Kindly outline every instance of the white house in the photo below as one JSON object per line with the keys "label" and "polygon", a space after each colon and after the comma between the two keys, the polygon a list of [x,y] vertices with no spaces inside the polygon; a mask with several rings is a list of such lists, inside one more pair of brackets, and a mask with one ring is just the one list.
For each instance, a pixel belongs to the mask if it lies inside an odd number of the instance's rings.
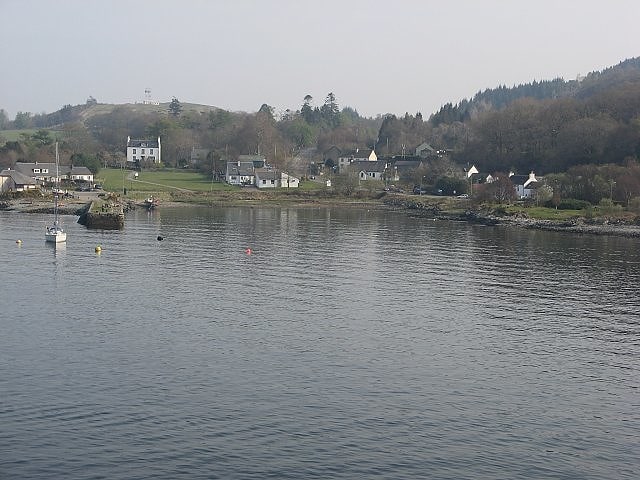
{"label": "white house", "polygon": [[299,186],[300,179],[284,172],[280,172],[270,169],[262,168],[260,169],[255,169],[255,184],[259,189],[270,188],[298,188]]}
{"label": "white house", "polygon": [[342,154],[338,157],[338,167],[339,171],[344,171],[343,168],[348,166],[357,161],[367,161],[376,162],[378,159],[376,154],[374,150],[370,149],[356,149],[355,151]]}
{"label": "white house", "polygon": [[513,184],[516,190],[517,197],[520,199],[525,199],[532,198],[534,192],[537,187],[538,180],[536,178],[534,172],[532,172],[528,175],[514,175],[512,172],[508,175]]}
{"label": "white house", "polygon": [[259,189],[270,188],[278,188],[279,173],[274,170],[265,169],[261,168],[255,170],[255,184]]}
{"label": "white house", "polygon": [[155,140],[133,140],[129,137],[127,137],[127,165],[137,165],[143,162],[150,162],[156,164],[161,163],[161,146],[160,137]]}
{"label": "white house", "polygon": [[83,166],[72,166],[69,171],[67,175],[70,180],[75,181],[83,181],[92,183],[94,179],[94,175],[87,167]]}
{"label": "white house", "polygon": [[287,173],[282,172],[280,178],[280,186],[283,188],[298,188],[299,186],[300,179],[291,175]]}
{"label": "white house", "polygon": [[[52,183],[56,182],[56,163],[35,163],[17,162],[15,166],[16,170],[22,174],[32,179],[38,184]],[[58,165],[58,181],[66,180],[79,181],[84,181],[92,183],[94,180],[94,174],[85,166],[80,166]]]}
{"label": "white house", "polygon": [[384,180],[385,173],[387,170],[387,164],[385,160],[378,160],[376,161],[356,161],[351,164],[351,169],[357,172],[360,180]]}

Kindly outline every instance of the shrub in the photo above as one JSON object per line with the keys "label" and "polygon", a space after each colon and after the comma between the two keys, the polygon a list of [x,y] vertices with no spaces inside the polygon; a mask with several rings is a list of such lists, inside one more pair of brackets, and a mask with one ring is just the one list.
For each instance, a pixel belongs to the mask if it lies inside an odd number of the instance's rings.
{"label": "shrub", "polygon": [[580,210],[585,209],[591,206],[590,202],[584,200],[574,199],[562,199],[558,205],[557,208],[561,210]]}

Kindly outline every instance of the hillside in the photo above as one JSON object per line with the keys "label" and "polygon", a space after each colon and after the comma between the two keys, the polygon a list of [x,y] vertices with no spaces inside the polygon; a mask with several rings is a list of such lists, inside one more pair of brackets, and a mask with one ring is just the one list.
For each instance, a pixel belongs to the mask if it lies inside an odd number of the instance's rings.
{"label": "hillside", "polygon": [[553,100],[571,98],[585,100],[605,91],[640,82],[640,56],[622,62],[615,66],[599,71],[591,72],[585,77],[567,81],[561,78],[550,80],[536,81],[511,87],[502,86],[477,92],[471,99],[464,99],[457,104],[447,103],[437,112],[431,116],[430,121],[435,126],[443,123],[464,122],[483,112],[501,109],[518,100],[528,98],[539,100]]}

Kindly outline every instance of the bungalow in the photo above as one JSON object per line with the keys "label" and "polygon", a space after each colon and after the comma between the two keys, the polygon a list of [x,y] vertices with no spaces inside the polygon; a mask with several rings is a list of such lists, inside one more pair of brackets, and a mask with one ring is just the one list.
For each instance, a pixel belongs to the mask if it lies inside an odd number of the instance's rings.
{"label": "bungalow", "polygon": [[525,199],[532,198],[535,190],[537,188],[538,180],[535,176],[534,172],[532,172],[528,175],[516,175],[511,172],[509,175],[509,177],[515,188],[518,199]]}
{"label": "bungalow", "polygon": [[265,169],[261,168],[255,170],[255,184],[259,189],[270,188],[277,188],[278,186],[279,173],[274,170]]}
{"label": "bungalow", "polygon": [[359,161],[367,161],[376,162],[378,159],[376,154],[374,150],[370,149],[356,149],[355,151],[344,154],[340,154],[338,158],[338,168],[339,172],[343,171],[342,169],[350,165],[354,162]]}
{"label": "bungalow", "polygon": [[378,160],[376,161],[355,161],[351,163],[351,167],[352,171],[356,171],[360,180],[384,180],[385,174],[388,165],[385,160]]}
{"label": "bungalow", "polygon": [[83,166],[71,166],[69,171],[67,175],[70,180],[75,181],[88,182],[93,183],[94,178],[93,174],[87,167]]}
{"label": "bungalow", "polygon": [[32,178],[17,171],[18,170],[5,169],[0,172],[0,192],[17,192],[37,189],[39,186],[37,182]]}
{"label": "bungalow", "polygon": [[[37,162],[33,163],[17,162],[15,166],[16,170],[22,174],[29,177],[39,184],[56,183],[56,163],[41,163]],[[86,166],[79,166],[59,165],[57,170],[58,172],[58,180],[85,181],[91,183],[94,181],[94,175]]]}
{"label": "bungalow", "polygon": [[160,137],[157,137],[157,140],[133,140],[129,137],[127,137],[127,165],[138,165],[146,161],[156,164],[161,163],[161,146]]}
{"label": "bungalow", "polygon": [[275,170],[263,168],[263,169],[255,169],[255,184],[259,189],[270,188],[299,188],[299,179],[283,172],[279,172]]}

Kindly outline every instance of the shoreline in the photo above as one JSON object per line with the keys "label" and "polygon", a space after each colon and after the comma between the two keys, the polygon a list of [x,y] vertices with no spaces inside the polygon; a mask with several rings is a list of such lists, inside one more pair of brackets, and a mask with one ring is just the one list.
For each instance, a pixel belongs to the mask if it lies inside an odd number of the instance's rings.
{"label": "shoreline", "polygon": [[[266,206],[273,206],[299,208],[310,208],[333,207],[379,209],[392,210],[415,216],[450,221],[460,221],[489,226],[510,226],[527,229],[563,232],[574,234],[605,235],[632,238],[640,238],[640,225],[627,223],[619,220],[600,217],[589,220],[583,217],[560,221],[552,220],[538,220],[519,215],[497,215],[483,212],[477,209],[463,209],[454,213],[441,208],[442,199],[438,198],[428,202],[416,202],[412,197],[396,198],[383,197],[379,199],[351,199],[332,197],[305,197],[253,198],[246,196],[239,198],[230,198],[225,196],[220,198],[204,198],[173,199],[161,202],[159,208],[179,208],[197,206],[243,206],[247,207]],[[0,202],[0,210],[30,214],[34,213],[49,214],[54,213],[50,201],[19,199],[10,201]],[[66,200],[59,204],[59,214],[64,215],[72,215],[79,216],[85,211],[90,201],[75,198]],[[126,200],[127,204],[136,203],[132,200]]]}

